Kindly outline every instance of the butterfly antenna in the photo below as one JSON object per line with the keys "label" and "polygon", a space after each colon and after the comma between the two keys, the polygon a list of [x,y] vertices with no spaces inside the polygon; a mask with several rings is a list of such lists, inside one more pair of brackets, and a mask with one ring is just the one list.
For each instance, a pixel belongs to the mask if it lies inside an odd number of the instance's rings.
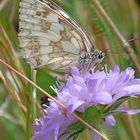
{"label": "butterfly antenna", "polygon": [[[104,50],[101,52],[107,53],[105,52],[110,52],[116,54],[122,54],[124,52],[114,52],[110,49],[112,48],[108,48]],[[129,39],[128,42],[135,41],[133,40],[140,39],[140,37],[134,37],[136,38]],[[121,43],[120,45],[125,45],[125,43]]]}

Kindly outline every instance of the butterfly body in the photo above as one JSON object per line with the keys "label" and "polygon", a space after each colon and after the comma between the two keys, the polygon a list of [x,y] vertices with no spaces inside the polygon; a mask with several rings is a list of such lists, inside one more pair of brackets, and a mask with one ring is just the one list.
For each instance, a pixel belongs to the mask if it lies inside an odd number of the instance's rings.
{"label": "butterfly body", "polygon": [[[19,19],[20,19],[19,27],[20,31],[19,35],[20,47],[24,58],[33,68],[37,69],[41,67],[46,67],[50,69],[60,71],[65,71],[63,72],[69,71],[70,66],[76,66],[80,69],[84,68],[88,65],[90,67],[95,65],[101,62],[104,58],[104,54],[96,49],[94,47],[84,32],[76,22],[65,13],[60,7],[50,0],[21,0],[20,5],[20,15]],[[99,55],[103,57],[100,58],[98,57]]]}

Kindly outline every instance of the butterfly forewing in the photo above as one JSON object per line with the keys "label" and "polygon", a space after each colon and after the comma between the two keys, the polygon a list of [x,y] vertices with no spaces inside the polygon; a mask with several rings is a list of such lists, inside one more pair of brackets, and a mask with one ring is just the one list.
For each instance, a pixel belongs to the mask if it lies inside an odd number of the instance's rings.
{"label": "butterfly forewing", "polygon": [[69,67],[77,64],[80,56],[80,54],[83,50],[87,52],[90,51],[91,45],[91,44],[88,38],[78,24],[71,18],[58,6],[53,2],[49,0],[21,0],[20,5],[20,17],[19,15],[20,20],[19,27],[20,31],[19,36],[20,43],[20,47],[23,53],[23,56],[28,63],[32,65],[33,68],[38,68],[42,67],[47,66],[47,68],[60,71],[65,71],[69,70]]}

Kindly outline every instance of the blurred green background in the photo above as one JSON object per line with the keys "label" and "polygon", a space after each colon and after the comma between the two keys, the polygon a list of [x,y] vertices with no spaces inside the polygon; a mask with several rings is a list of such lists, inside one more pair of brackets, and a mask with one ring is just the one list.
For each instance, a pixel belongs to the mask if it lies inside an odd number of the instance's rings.
{"label": "blurred green background", "polygon": [[[35,112],[34,106],[34,102],[32,98],[32,86],[10,71],[6,68],[0,65],[0,139],[7,140],[28,140],[33,133],[31,128],[33,121],[35,117],[39,117],[43,114],[37,109]],[[123,49],[123,44],[117,40],[116,36],[111,31],[107,24],[95,8],[92,0],[55,0],[59,5],[77,21],[89,36],[92,41],[93,41],[97,48],[106,52],[107,56],[104,63],[107,63],[109,68],[113,68],[115,64],[118,64],[122,70],[129,66],[135,68],[133,64],[130,60],[128,56]],[[31,80],[33,72],[30,67],[21,57],[19,49],[19,44],[17,36],[18,32],[19,0],[0,0],[0,58],[7,62],[13,67],[19,71],[24,74]],[[140,62],[140,0],[100,0],[103,7],[118,29],[130,44],[133,49],[138,62]],[[110,130],[109,129],[107,134],[110,140],[140,140],[140,115],[130,117],[125,114],[121,114],[116,116],[117,120],[117,125]],[[48,93],[53,94],[53,92],[49,86],[55,83],[55,78],[48,73],[50,72],[46,69],[39,69],[37,75],[37,83],[41,88],[45,89]],[[128,106],[135,108],[140,108],[140,99],[136,98],[129,101]],[[40,108],[40,101],[41,93],[37,92],[37,107]],[[136,72],[136,76],[140,78],[140,73]]]}

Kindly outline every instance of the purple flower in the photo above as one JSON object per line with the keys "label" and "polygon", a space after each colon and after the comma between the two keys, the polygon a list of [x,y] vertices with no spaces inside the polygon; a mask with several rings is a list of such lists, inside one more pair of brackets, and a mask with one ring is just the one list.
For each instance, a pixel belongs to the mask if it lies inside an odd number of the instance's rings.
{"label": "purple flower", "polygon": [[[112,113],[115,112],[123,112],[127,113],[131,115],[138,113],[140,113],[140,110],[130,110],[123,107],[122,108],[124,101],[128,100],[128,97],[132,97],[136,96],[140,94],[140,79],[134,78],[134,71],[131,67],[121,72],[117,65],[113,70],[108,73],[104,71],[98,71],[90,73],[91,72],[84,73],[80,73],[78,69],[74,66],[71,70],[71,76],[68,78],[66,83],[61,90],[58,90],[56,94],[57,94],[56,99],[63,103],[67,108],[67,112],[63,109],[53,101],[50,101],[50,106],[44,110],[48,113],[45,116],[39,119],[39,124],[34,126],[34,130],[36,131],[36,135],[31,140],[58,140],[60,136],[70,124],[74,123],[77,121],[72,114],[75,111],[77,111],[84,114],[86,109],[91,106],[97,106],[105,109],[101,109],[102,115],[98,117],[100,118],[101,122],[105,124],[108,127],[114,126],[117,123]],[[99,140],[100,136],[90,131],[91,135],[97,140]],[[123,102],[120,103],[122,104],[118,104],[118,100]],[[97,121],[94,118],[93,121]]]}

